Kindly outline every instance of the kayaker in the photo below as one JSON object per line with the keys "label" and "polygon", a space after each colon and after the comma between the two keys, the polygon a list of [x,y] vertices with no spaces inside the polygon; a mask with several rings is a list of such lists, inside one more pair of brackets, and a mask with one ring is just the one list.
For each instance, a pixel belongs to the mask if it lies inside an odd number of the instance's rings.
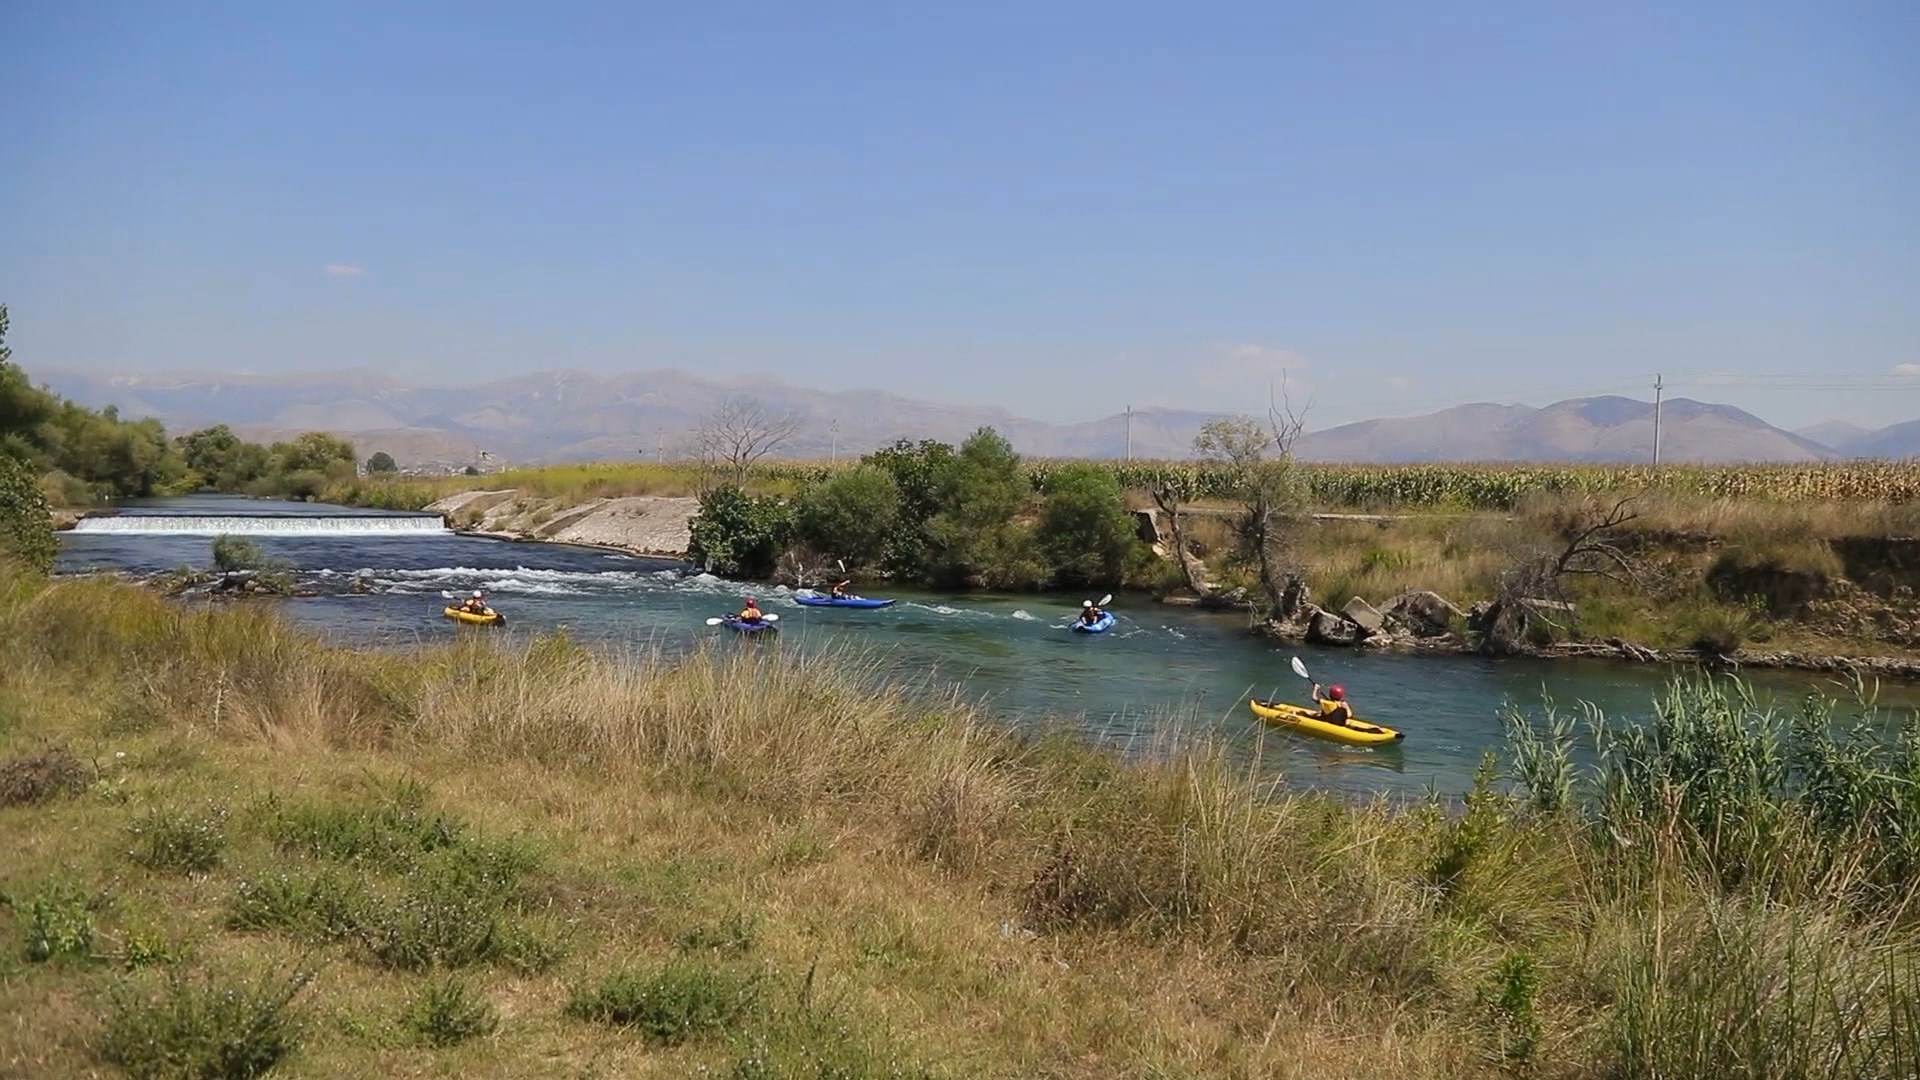
{"label": "kayaker", "polygon": [[846,590],[850,584],[850,579],[840,582],[832,587],[830,595],[832,599],[839,600],[850,599],[854,597]]}
{"label": "kayaker", "polygon": [[1320,710],[1319,719],[1325,722],[1337,724],[1341,726],[1350,726],[1355,718],[1351,706],[1346,700],[1344,688],[1337,684],[1327,687],[1323,697],[1321,684],[1313,683],[1311,693],[1318,703]]}
{"label": "kayaker", "polygon": [[481,590],[475,590],[462,603],[461,610],[467,613],[477,615],[485,615],[490,613],[490,609]]}
{"label": "kayaker", "polygon": [[737,621],[744,623],[752,623],[756,624],[762,622],[764,618],[755,598],[747,596],[744,608],[737,617]]}
{"label": "kayaker", "polygon": [[1080,616],[1080,621],[1087,625],[1093,625],[1099,622],[1105,611],[1090,601],[1083,601],[1083,609]]}

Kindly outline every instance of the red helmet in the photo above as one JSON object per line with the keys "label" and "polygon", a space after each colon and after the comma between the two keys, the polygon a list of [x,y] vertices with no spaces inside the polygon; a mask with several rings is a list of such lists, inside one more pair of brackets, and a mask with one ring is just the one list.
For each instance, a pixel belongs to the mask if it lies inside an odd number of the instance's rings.
{"label": "red helmet", "polygon": [[754,597],[748,596],[745,600],[746,603],[752,605],[757,603]]}
{"label": "red helmet", "polygon": [[1330,700],[1337,701],[1344,701],[1345,697],[1345,692],[1343,686],[1337,684],[1328,688],[1328,693]]}

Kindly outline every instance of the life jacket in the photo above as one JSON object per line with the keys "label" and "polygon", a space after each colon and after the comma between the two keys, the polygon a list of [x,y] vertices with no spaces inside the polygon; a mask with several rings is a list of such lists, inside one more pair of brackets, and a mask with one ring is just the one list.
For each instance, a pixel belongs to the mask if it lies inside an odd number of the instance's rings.
{"label": "life jacket", "polygon": [[739,620],[749,622],[760,621],[763,617],[761,611],[756,607],[750,607],[743,610],[739,616]]}
{"label": "life jacket", "polygon": [[1354,719],[1350,705],[1343,701],[1336,701],[1329,699],[1320,699],[1319,703],[1322,719],[1348,722]]}

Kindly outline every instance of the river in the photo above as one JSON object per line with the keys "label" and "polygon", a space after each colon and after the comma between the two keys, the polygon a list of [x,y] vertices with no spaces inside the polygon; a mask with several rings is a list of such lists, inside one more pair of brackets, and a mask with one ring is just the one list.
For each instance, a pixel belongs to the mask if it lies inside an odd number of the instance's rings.
{"label": "river", "polygon": [[[136,504],[62,534],[58,572],[120,571],[138,573],[210,564],[212,535],[243,534],[320,595],[281,602],[288,616],[340,640],[386,647],[447,639],[459,630],[440,614],[446,598],[482,587],[508,618],[510,636],[562,629],[583,642],[676,648],[712,638],[724,647],[765,647],[703,624],[706,617],[734,610],[749,593],[782,618],[778,648],[855,650],[904,678],[954,684],[1016,722],[1072,725],[1089,737],[1125,748],[1153,747],[1172,735],[1210,734],[1296,783],[1357,793],[1463,792],[1483,752],[1500,746],[1502,708],[1511,700],[1536,713],[1544,693],[1569,706],[1584,699],[1623,719],[1644,717],[1669,670],[1605,662],[1536,662],[1279,646],[1247,635],[1245,617],[1161,606],[1144,597],[1122,596],[1113,604],[1121,622],[1107,635],[1076,635],[1064,629],[1082,598],[1056,595],[946,594],[876,586],[870,592],[900,599],[892,608],[868,611],[801,607],[788,592],[686,573],[676,562],[560,545],[511,542],[452,534],[429,515],[400,515],[320,505],[204,496]],[[1248,695],[1305,700],[1308,688],[1287,669],[1295,654],[1323,681],[1345,684],[1360,716],[1406,731],[1406,741],[1384,749],[1355,749],[1268,728],[1250,717]],[[1810,689],[1837,690],[1831,678],[1771,672],[1757,680],[1768,692],[1796,697]],[[370,593],[353,592],[356,579],[371,583]]]}

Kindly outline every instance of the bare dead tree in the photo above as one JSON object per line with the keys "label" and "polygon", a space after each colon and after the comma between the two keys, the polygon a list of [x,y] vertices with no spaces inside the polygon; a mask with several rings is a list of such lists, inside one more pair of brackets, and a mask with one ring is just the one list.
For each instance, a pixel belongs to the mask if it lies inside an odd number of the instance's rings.
{"label": "bare dead tree", "polygon": [[770,455],[790,439],[799,426],[799,419],[795,414],[774,415],[756,399],[749,397],[729,397],[716,408],[693,433],[693,447],[697,456],[708,468],[722,470],[735,485],[743,485],[752,466]]}
{"label": "bare dead tree", "polygon": [[1556,630],[1567,629],[1557,615],[1564,613],[1570,616],[1574,609],[1566,589],[1567,579],[1591,576],[1638,588],[1642,583],[1642,573],[1616,539],[1619,529],[1639,517],[1633,506],[1638,494],[1622,497],[1610,506],[1589,501],[1560,526],[1559,547],[1537,550],[1520,558],[1502,577],[1497,596],[1484,618],[1482,645],[1488,651],[1504,653],[1522,652],[1534,621]]}
{"label": "bare dead tree", "polygon": [[1203,566],[1188,548],[1182,516],[1182,505],[1192,497],[1190,487],[1179,477],[1169,476],[1149,486],[1148,493],[1168,523],[1173,553],[1181,569],[1186,587],[1205,603],[1212,598],[1213,589],[1206,579]]}

